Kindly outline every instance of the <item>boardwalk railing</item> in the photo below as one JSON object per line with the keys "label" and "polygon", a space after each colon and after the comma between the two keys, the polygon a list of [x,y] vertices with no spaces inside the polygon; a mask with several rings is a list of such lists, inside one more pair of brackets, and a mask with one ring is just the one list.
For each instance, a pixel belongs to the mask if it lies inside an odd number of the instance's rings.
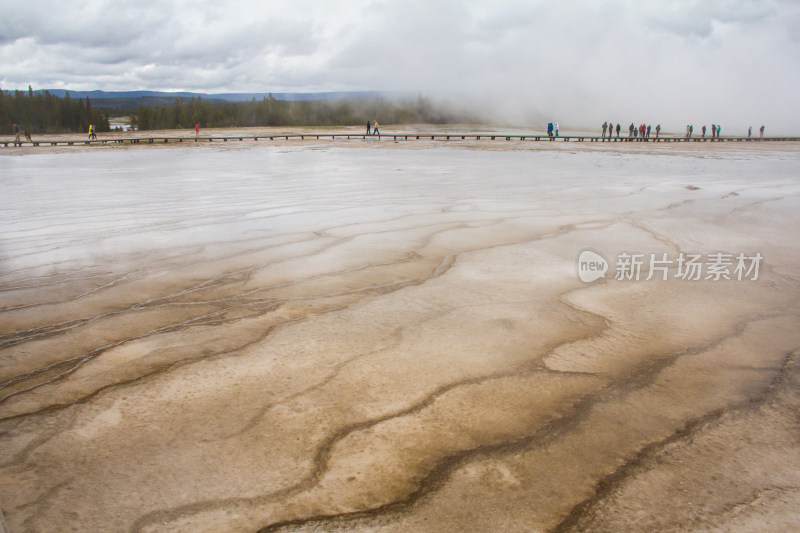
{"label": "boardwalk railing", "polygon": [[47,139],[18,142],[9,139],[0,140],[2,147],[29,146],[81,146],[115,144],[137,144],[248,141],[303,140],[322,140],[326,139],[337,140],[382,140],[405,141],[416,140],[449,141],[465,140],[488,141],[502,140],[509,141],[560,142],[696,142],[795,142],[800,141],[800,137],[733,137],[727,136],[716,138],[698,136],[684,137],[663,136],[659,137],[607,137],[587,135],[550,136],[546,135],[515,135],[491,133],[470,134],[454,133],[410,133],[371,135],[348,133],[305,133],[301,134],[289,134],[249,136],[219,136],[189,137],[169,136],[135,137],[111,137],[92,140],[72,139]]}

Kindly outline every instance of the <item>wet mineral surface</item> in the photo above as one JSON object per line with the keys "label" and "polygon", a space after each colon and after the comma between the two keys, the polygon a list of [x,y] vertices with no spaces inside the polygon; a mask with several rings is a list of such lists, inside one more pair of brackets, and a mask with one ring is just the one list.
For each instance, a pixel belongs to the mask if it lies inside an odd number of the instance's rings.
{"label": "wet mineral surface", "polygon": [[[4,200],[0,215],[0,507],[9,532],[34,531],[722,531],[791,530],[800,524],[800,362],[800,154],[797,146],[567,147],[508,143],[501,150],[480,145],[340,145],[319,143],[260,146],[104,149],[0,156]],[[578,257],[589,249],[609,262],[604,278],[584,283]],[[687,275],[683,261],[692,255],[701,270]]]}

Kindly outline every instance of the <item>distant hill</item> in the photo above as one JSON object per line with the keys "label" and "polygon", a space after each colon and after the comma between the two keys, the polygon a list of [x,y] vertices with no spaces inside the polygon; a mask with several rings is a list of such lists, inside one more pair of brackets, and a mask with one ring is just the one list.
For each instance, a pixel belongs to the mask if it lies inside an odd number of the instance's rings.
{"label": "distant hill", "polygon": [[69,91],[62,89],[35,90],[34,93],[42,93],[46,91],[55,96],[64,97],[68,92],[71,98],[89,98],[94,106],[109,109],[131,109],[143,105],[149,107],[173,104],[176,98],[183,99],[201,98],[213,102],[241,102],[268,98],[271,94],[275,99],[285,101],[318,101],[342,99],[369,99],[401,96],[396,93],[385,93],[373,91],[356,91],[301,93],[222,93],[218,94],[189,92],[142,91],[103,91],[99,90],[87,91]]}
{"label": "distant hill", "polygon": [[0,134],[5,134],[15,121],[26,124],[36,132],[69,132],[86,131],[91,123],[101,132],[111,128],[111,117],[130,117],[130,121],[137,129],[145,130],[186,128],[198,123],[202,128],[267,126],[331,126],[363,124],[380,116],[382,123],[401,124],[429,123],[433,124],[482,122],[473,111],[448,105],[441,105],[420,94],[413,95],[406,92],[371,92],[276,93],[269,98],[270,93],[236,93],[216,94],[185,92],[132,91],[92,91],[40,90],[35,91],[15,91],[8,97],[0,98],[0,117],[8,117],[0,122]]}

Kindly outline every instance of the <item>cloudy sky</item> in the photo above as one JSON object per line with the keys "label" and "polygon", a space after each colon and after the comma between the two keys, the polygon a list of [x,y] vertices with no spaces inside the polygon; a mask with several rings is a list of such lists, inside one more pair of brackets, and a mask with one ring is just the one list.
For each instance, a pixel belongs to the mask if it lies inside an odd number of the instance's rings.
{"label": "cloudy sky", "polygon": [[594,126],[605,121],[661,123],[676,131],[688,124],[721,123],[729,135],[766,123],[767,133],[800,134],[800,106],[796,95],[800,84],[800,0],[495,0],[272,0],[266,1],[30,0],[3,2],[0,6],[0,88],[43,88],[225,92],[407,91],[464,100],[507,122],[538,124],[542,119],[561,121],[562,127]]}

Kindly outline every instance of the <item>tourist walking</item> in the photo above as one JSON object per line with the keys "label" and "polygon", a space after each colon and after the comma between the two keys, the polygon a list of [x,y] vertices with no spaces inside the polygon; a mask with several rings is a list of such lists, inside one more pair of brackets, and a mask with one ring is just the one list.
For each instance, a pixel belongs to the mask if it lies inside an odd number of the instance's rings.
{"label": "tourist walking", "polygon": [[660,138],[659,137],[660,132],[661,128],[660,124],[657,124],[656,129],[655,127],[656,135],[656,139]]}
{"label": "tourist walking", "polygon": [[752,127],[751,125],[748,129],[748,138],[751,138],[752,132]]}
{"label": "tourist walking", "polygon": [[608,126],[607,122],[604,122],[602,125],[602,138],[605,138],[606,133]]}
{"label": "tourist walking", "polygon": [[557,121],[555,124],[555,136],[558,137],[559,135],[559,124]]}
{"label": "tourist walking", "polygon": [[378,127],[378,123],[379,122],[375,121],[373,123],[373,135],[377,135],[380,136],[380,133]]}
{"label": "tourist walking", "polygon": [[704,138],[706,133],[706,127],[704,124],[702,127],[702,138]]}
{"label": "tourist walking", "polygon": [[15,141],[15,146],[17,145],[21,145],[20,132],[19,126],[15,123],[14,125]]}
{"label": "tourist walking", "polygon": [[196,123],[195,126],[195,138],[197,139],[199,136],[199,123]]}
{"label": "tourist walking", "polygon": [[616,126],[616,133],[618,139],[621,129],[621,125],[618,123]]}
{"label": "tourist walking", "polygon": [[760,128],[760,139],[762,139],[763,141],[764,135],[765,127],[762,123],[762,126]]}
{"label": "tourist walking", "polygon": [[370,135],[371,133],[371,125],[370,121],[367,121],[366,130],[366,135]]}

